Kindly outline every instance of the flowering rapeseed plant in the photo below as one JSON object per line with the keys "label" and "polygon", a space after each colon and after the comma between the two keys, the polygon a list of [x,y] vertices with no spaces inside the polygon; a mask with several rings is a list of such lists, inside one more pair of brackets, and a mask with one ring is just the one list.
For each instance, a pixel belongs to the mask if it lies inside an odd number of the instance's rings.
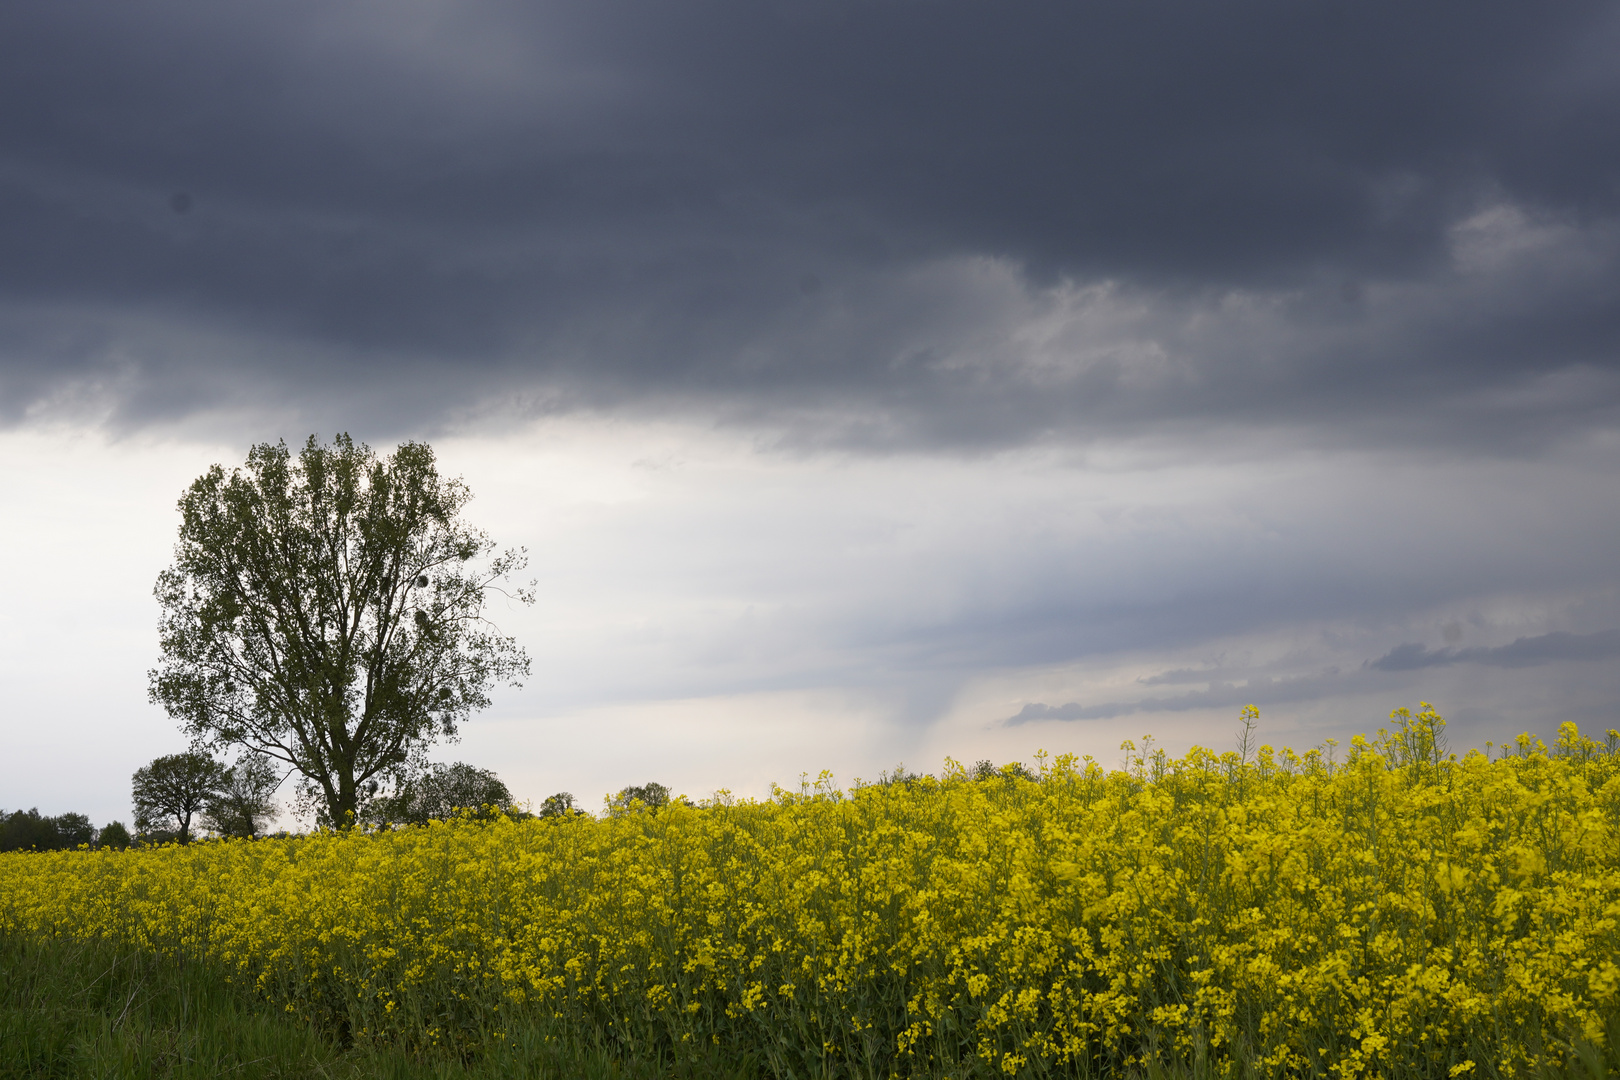
{"label": "flowering rapeseed plant", "polygon": [[342,1025],[358,1038],[400,1036],[455,1045],[489,1037],[524,1015],[667,1057],[699,1045],[750,1055],[778,1076],[1093,1075],[1168,1061],[1281,1075],[1525,1076],[1577,1046],[1607,1054],[1620,1010],[1620,735],[1596,744],[1567,724],[1552,750],[1526,735],[1497,755],[1444,753],[1442,719],[1426,704],[1416,716],[1398,709],[1392,731],[1353,740],[1342,763],[1328,751],[1130,752],[1126,767],[1108,772],[1090,758],[1044,758],[1035,780],[1011,771],[978,780],[952,761],[939,777],[838,791],[828,777],[761,802],[724,798],[605,818],[462,819],[388,832],[355,831],[144,850],[0,855],[0,931],[103,937],[212,959],[291,1012]]}

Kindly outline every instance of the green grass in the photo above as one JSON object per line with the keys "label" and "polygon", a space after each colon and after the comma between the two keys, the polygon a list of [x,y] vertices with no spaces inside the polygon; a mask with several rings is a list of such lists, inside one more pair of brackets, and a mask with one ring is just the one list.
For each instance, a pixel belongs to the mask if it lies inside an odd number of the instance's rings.
{"label": "green grass", "polygon": [[758,1073],[746,1063],[711,1061],[677,1070],[654,1063],[624,1063],[607,1049],[550,1039],[543,1027],[516,1025],[505,1040],[490,1040],[466,1057],[385,1044],[345,1044],[337,1033],[320,1031],[237,990],[218,971],[106,943],[0,937],[0,1080],[159,1078],[166,1080],[257,1080],[261,1078],[415,1078],[637,1080],[672,1077],[752,1078]]}
{"label": "green grass", "polygon": [[[506,1038],[487,1040],[466,1056],[384,1043],[352,1043],[278,1010],[236,988],[216,970],[104,942],[44,941],[0,936],[0,1080],[58,1078],[168,1080],[256,1080],[260,1078],[319,1078],[323,1080],[432,1078],[570,1080],[758,1080],[768,1072],[749,1061],[696,1060],[678,1067],[654,1061],[627,1061],[607,1047],[572,1037],[558,1040],[539,1024],[514,1023]],[[1538,1070],[1537,1079],[1603,1080],[1620,1074],[1615,1057],[1620,1031],[1617,1024],[1606,1052],[1582,1045],[1563,1056],[1563,1064]],[[1151,1064],[1127,1080],[1246,1080],[1255,1074],[1251,1063],[1218,1072],[1201,1061],[1165,1067]]]}

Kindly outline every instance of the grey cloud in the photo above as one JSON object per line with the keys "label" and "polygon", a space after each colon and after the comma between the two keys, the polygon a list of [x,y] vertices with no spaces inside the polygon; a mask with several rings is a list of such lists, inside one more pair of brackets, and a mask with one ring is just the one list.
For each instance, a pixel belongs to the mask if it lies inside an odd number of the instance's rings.
{"label": "grey cloud", "polygon": [[1505,668],[1525,668],[1561,661],[1609,660],[1620,656],[1620,629],[1584,634],[1559,631],[1533,637],[1522,637],[1504,646],[1428,649],[1419,644],[1403,644],[1365,665],[1372,670],[1398,672],[1460,664],[1473,664]]}
{"label": "grey cloud", "polygon": [[537,409],[683,407],[782,425],[806,442],[996,445],[1050,437],[1228,423],[1312,426],[1324,438],[1519,444],[1616,420],[1620,352],[1620,148],[1620,78],[1609,61],[1620,17],[1597,2],[1540,10],[1372,3],[1336,9],[1264,1],[1197,10],[1160,4],[636,3],[157,5],[101,11],[93,21],[62,5],[10,7],[0,19],[0,423],[83,397],[129,424],[255,404],[385,436],[504,399]]}
{"label": "grey cloud", "polygon": [[1275,677],[1258,673],[1241,682],[1227,681],[1233,674],[1216,669],[1179,669],[1137,680],[1146,685],[1208,683],[1207,689],[1189,691],[1178,695],[1091,704],[1028,704],[1004,723],[1014,726],[1041,720],[1085,721],[1110,719],[1146,712],[1176,712],[1197,709],[1299,703],[1388,687],[1389,675],[1466,663],[1502,668],[1526,668],[1566,660],[1608,660],[1620,655],[1620,629],[1591,633],[1555,632],[1516,640],[1508,646],[1428,649],[1416,644],[1404,644],[1354,670],[1328,669],[1316,674]]}
{"label": "grey cloud", "polygon": [[1139,677],[1136,681],[1141,684],[1151,686],[1214,682],[1222,673],[1219,669],[1201,668],[1179,668],[1148,676]]}
{"label": "grey cloud", "polygon": [[1209,708],[1283,704],[1311,700],[1331,695],[1352,693],[1365,687],[1366,679],[1358,672],[1343,673],[1334,668],[1317,674],[1278,678],[1254,676],[1241,685],[1215,682],[1206,690],[1189,692],[1171,697],[1088,705],[1073,703],[1057,706],[1040,703],[1026,704],[1018,713],[1003,722],[1010,727],[1043,720],[1104,720],[1146,712],[1175,712]]}

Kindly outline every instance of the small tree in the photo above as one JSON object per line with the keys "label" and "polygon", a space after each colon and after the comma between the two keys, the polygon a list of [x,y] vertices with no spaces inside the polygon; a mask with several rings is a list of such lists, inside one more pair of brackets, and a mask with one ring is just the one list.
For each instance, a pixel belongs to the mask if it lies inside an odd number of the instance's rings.
{"label": "small tree", "polygon": [[96,836],[96,831],[87,815],[69,812],[55,817],[53,822],[59,849],[70,849],[92,844]]}
{"label": "small tree", "polygon": [[143,835],[167,830],[163,827],[173,821],[175,838],[182,843],[189,843],[191,819],[215,797],[224,778],[224,771],[218,762],[205,754],[190,752],[159,757],[133,775],[133,799],[136,827]]}
{"label": "small tree", "polygon": [[126,827],[121,822],[111,821],[98,832],[96,843],[98,847],[120,850],[128,848],[131,843],[131,838]]}
{"label": "small tree", "polygon": [[670,789],[654,781],[643,785],[625,787],[609,800],[608,807],[609,813],[615,816],[635,809],[637,804],[647,810],[655,811],[667,805],[670,798]]}
{"label": "small tree", "polygon": [[511,807],[512,797],[508,787],[491,771],[458,761],[451,765],[435,764],[414,775],[403,777],[395,793],[376,798],[366,809],[365,816],[368,820],[403,824],[424,824],[431,820],[445,820],[464,810],[480,814],[490,807],[503,811]]}
{"label": "small tree", "polygon": [[543,801],[539,817],[556,817],[571,816],[583,812],[575,808],[575,796],[568,792],[559,792],[548,797]]}
{"label": "small tree", "polygon": [[[298,772],[323,824],[344,825],[358,814],[362,795],[384,777],[425,764],[425,750],[441,737],[450,740],[497,683],[512,683],[529,670],[526,653],[482,616],[490,589],[526,564],[517,550],[492,558],[494,543],[459,517],[471,494],[459,480],[441,478],[429,446],[407,442],[386,458],[342,435],[325,447],[312,436],[295,459],[284,443],[255,445],[241,469],[211,468],[180,499],[182,521],[173,566],[160,575],[155,592],[161,606],[161,664],[150,673],[150,698],[165,707],[201,747],[249,749],[286,763]],[[532,604],[532,593],[520,588],[505,595]]]}
{"label": "small tree", "polygon": [[203,821],[210,828],[224,836],[248,838],[261,834],[276,812],[272,796],[284,777],[271,760],[261,754],[245,754],[223,774],[219,787],[206,802]]}

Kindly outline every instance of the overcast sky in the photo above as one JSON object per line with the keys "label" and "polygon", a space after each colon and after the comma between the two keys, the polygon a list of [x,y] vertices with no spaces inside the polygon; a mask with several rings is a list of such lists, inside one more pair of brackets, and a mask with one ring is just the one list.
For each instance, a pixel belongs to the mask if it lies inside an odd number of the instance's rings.
{"label": "overcast sky", "polygon": [[752,795],[828,767],[844,782],[894,766],[1075,751],[1117,761],[1121,738],[1229,747],[1240,706],[1258,703],[1267,740],[1301,748],[1377,727],[1394,707],[1433,700],[1462,746],[1558,726],[1620,727],[1620,10],[1612,4],[885,1],[70,3],[0,12],[0,644],[0,805],[128,819],[129,773],[185,742],[145,692],[157,647],[153,581],[170,557],[179,492],[210,464],[238,465],[254,442],[346,431],[380,449],[424,438],[477,495],[467,515],[504,545],[528,547],[541,602],[498,616],[534,655],[534,674],[437,755],[493,768],[525,799],[570,789],[590,805],[616,787],[655,778],[699,798],[721,787]]}

